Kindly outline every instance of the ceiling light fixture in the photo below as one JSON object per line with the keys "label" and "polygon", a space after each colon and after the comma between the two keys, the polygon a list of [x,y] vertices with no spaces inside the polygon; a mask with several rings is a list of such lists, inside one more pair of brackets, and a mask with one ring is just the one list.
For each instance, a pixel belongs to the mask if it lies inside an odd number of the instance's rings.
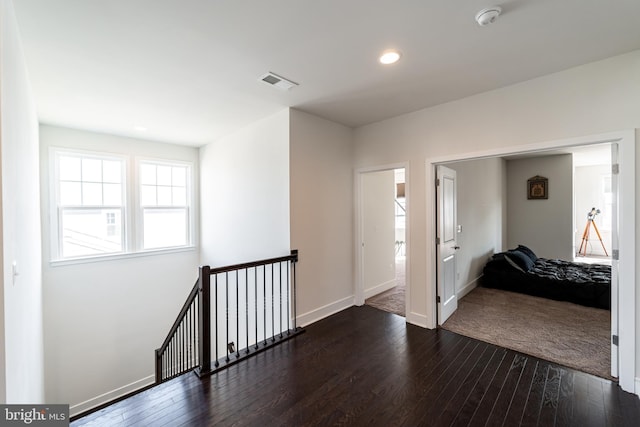
{"label": "ceiling light fixture", "polygon": [[379,58],[379,62],[385,65],[389,65],[395,63],[400,59],[401,55],[398,51],[394,50],[388,50],[384,52],[383,52],[381,56]]}
{"label": "ceiling light fixture", "polygon": [[502,11],[501,7],[497,6],[493,6],[488,8],[483,9],[477,13],[475,18],[477,22],[480,26],[485,26],[495,22],[495,21],[501,13]]}

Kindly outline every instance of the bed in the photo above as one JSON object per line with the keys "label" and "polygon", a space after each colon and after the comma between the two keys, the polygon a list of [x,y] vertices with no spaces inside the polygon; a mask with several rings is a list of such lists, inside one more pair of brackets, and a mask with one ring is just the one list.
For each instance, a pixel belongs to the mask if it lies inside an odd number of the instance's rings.
{"label": "bed", "polygon": [[482,286],[523,293],[535,296],[570,302],[582,305],[604,309],[610,309],[611,267],[607,265],[575,263],[562,260],[538,258],[533,251],[524,245],[520,245],[515,249],[493,255],[484,267],[481,282]]}

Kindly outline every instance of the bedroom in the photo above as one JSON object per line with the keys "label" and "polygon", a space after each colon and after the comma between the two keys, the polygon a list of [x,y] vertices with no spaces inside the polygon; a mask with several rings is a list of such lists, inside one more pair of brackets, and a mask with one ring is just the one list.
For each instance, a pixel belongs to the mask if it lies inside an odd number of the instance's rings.
{"label": "bedroom", "polygon": [[[458,205],[458,250],[456,289],[458,293],[458,310],[443,326],[448,329],[562,363],[610,379],[610,311],[544,299],[496,289],[480,288],[472,292],[481,281],[482,271],[491,255],[523,244],[532,248],[539,257],[580,262],[611,263],[604,255],[603,248],[611,249],[610,206],[604,207],[603,188],[597,184],[607,180],[603,171],[610,170],[610,145],[604,145],[451,163],[446,166],[457,171]],[[592,227],[583,256],[576,257],[583,235],[587,210],[584,203],[600,205],[605,213],[595,219],[604,238],[601,245]],[[548,199],[527,200],[527,179],[537,175],[548,178]],[[459,299],[472,291],[467,299]]]}

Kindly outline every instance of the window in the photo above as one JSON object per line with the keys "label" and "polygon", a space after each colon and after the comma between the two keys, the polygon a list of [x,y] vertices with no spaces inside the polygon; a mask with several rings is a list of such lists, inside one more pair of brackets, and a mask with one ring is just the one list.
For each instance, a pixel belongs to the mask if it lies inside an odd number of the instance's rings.
{"label": "window", "polygon": [[[54,149],[52,156],[54,163],[52,184],[52,260],[61,260],[130,253],[190,246],[192,242],[191,197],[191,164],[185,163],[144,160],[136,162],[137,174],[132,174],[139,180],[128,179],[128,157]],[[128,206],[135,206],[134,201],[139,201],[139,209],[130,210]]]}
{"label": "window", "polygon": [[140,202],[142,225],[142,245],[144,250],[188,245],[189,240],[189,212],[188,183],[189,169],[186,165],[167,164],[143,161],[139,163],[140,183]]}
{"label": "window", "polygon": [[123,233],[124,197],[125,197],[123,172],[125,163],[123,159],[71,153],[59,152],[56,157],[57,187],[57,210],[59,237],[59,250],[61,258],[70,258],[123,252],[125,248],[125,241]]}

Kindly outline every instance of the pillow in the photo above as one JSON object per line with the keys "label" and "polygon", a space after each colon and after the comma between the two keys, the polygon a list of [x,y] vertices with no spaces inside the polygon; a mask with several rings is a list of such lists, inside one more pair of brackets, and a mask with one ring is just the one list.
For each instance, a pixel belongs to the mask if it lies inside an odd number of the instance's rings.
{"label": "pillow", "polygon": [[523,245],[518,245],[518,246],[515,250],[520,252],[524,254],[530,258],[534,263],[538,258],[534,252],[529,248]]}
{"label": "pillow", "polygon": [[511,250],[505,253],[505,258],[509,264],[510,264],[515,268],[523,272],[527,272],[533,267],[534,263],[529,257],[522,252],[515,250]]}

